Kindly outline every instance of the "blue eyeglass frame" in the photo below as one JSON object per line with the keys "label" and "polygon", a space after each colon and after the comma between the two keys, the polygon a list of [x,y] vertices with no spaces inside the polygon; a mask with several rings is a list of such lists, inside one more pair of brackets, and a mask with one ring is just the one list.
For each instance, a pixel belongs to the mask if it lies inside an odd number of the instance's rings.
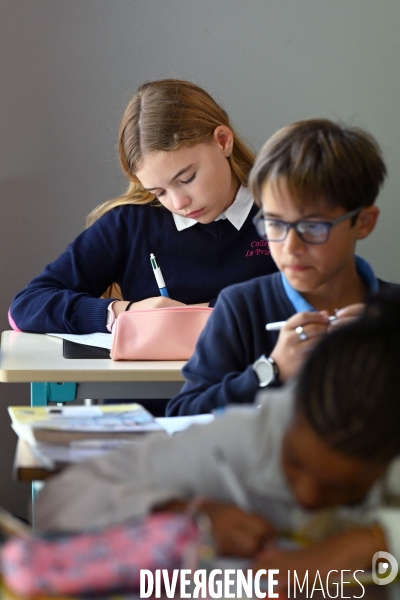
{"label": "blue eyeglass frame", "polygon": [[[263,210],[262,206],[254,217],[252,221],[257,231],[261,238],[266,240],[269,242],[281,242],[285,240],[290,229],[294,228],[298,236],[304,243],[318,245],[326,243],[329,238],[331,228],[335,225],[343,221],[351,218],[359,214],[365,207],[362,206],[332,220],[328,221],[322,221],[300,220],[290,223],[280,219],[269,218],[265,218],[263,214]],[[325,225],[327,233],[325,240],[320,242],[311,241],[303,239],[303,233],[298,230],[299,225],[304,223],[311,224]],[[271,221],[284,224],[286,228],[283,239],[275,240],[269,240],[265,234],[261,235],[259,231],[258,224],[262,221]]]}

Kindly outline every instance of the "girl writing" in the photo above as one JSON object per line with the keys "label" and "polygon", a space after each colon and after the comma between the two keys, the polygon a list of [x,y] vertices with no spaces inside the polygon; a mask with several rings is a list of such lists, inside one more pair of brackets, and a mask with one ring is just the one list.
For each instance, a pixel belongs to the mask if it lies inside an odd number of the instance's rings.
{"label": "girl writing", "polygon": [[[257,211],[247,188],[247,179],[254,157],[232,128],[226,113],[203,89],[189,82],[168,79],[143,84],[128,104],[122,119],[118,144],[121,166],[130,183],[126,194],[99,206],[88,217],[89,227],[71,243],[63,254],[49,265],[14,298],[10,311],[10,322],[14,328],[34,332],[59,332],[79,334],[110,331],[115,318],[130,305],[130,309],[205,303],[212,304],[222,287],[277,270],[266,246],[261,249],[251,220]],[[156,255],[164,276],[170,298],[160,296],[150,262],[151,253]]]}

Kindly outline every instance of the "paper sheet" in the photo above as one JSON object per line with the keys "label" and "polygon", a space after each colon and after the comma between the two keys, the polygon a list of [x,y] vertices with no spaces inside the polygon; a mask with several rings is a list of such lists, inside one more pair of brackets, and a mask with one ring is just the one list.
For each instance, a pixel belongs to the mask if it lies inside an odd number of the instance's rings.
{"label": "paper sheet", "polygon": [[172,435],[177,432],[185,430],[193,424],[205,424],[211,422],[214,418],[214,414],[201,414],[199,415],[186,416],[168,417],[159,417],[155,419],[158,424],[170,435]]}
{"label": "paper sheet", "polygon": [[46,335],[57,337],[68,340],[73,342],[90,346],[94,346],[103,348],[111,350],[111,337],[112,337],[110,333],[102,333],[99,332],[90,334],[82,335],[66,334],[52,333],[47,333]]}

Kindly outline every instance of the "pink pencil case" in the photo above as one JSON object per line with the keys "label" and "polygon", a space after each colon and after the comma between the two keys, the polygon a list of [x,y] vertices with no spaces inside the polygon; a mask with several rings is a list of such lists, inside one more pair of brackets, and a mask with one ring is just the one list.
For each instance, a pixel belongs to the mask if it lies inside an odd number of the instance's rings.
{"label": "pink pencil case", "polygon": [[182,562],[195,553],[199,538],[199,532],[193,520],[186,515],[173,515],[166,513],[152,514],[139,524],[128,524],[112,527],[96,532],[61,536],[51,539],[37,537],[27,538],[10,538],[1,549],[1,571],[5,584],[13,593],[35,595],[43,594],[56,595],[92,594],[123,590],[138,590],[140,585],[140,569],[147,569],[153,572],[157,569],[171,570],[182,567]]}
{"label": "pink pencil case", "polygon": [[184,306],[176,307],[135,310],[122,313],[117,318],[112,331],[112,338],[111,359],[116,360],[187,360],[193,354],[197,340],[207,321],[212,311],[209,307]]}

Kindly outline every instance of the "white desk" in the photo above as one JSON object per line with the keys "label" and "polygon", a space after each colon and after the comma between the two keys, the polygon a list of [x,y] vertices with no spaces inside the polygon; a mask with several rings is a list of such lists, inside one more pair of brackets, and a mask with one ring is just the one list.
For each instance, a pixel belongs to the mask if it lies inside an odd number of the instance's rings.
{"label": "white desk", "polygon": [[0,382],[31,382],[31,400],[33,405],[41,405],[51,401],[65,402],[76,399],[91,398],[101,399],[106,398],[124,399],[170,398],[179,391],[184,380],[180,373],[185,361],[113,361],[109,359],[65,359],[62,355],[62,339],[40,334],[23,333],[12,331],[4,331],[1,339]]}

